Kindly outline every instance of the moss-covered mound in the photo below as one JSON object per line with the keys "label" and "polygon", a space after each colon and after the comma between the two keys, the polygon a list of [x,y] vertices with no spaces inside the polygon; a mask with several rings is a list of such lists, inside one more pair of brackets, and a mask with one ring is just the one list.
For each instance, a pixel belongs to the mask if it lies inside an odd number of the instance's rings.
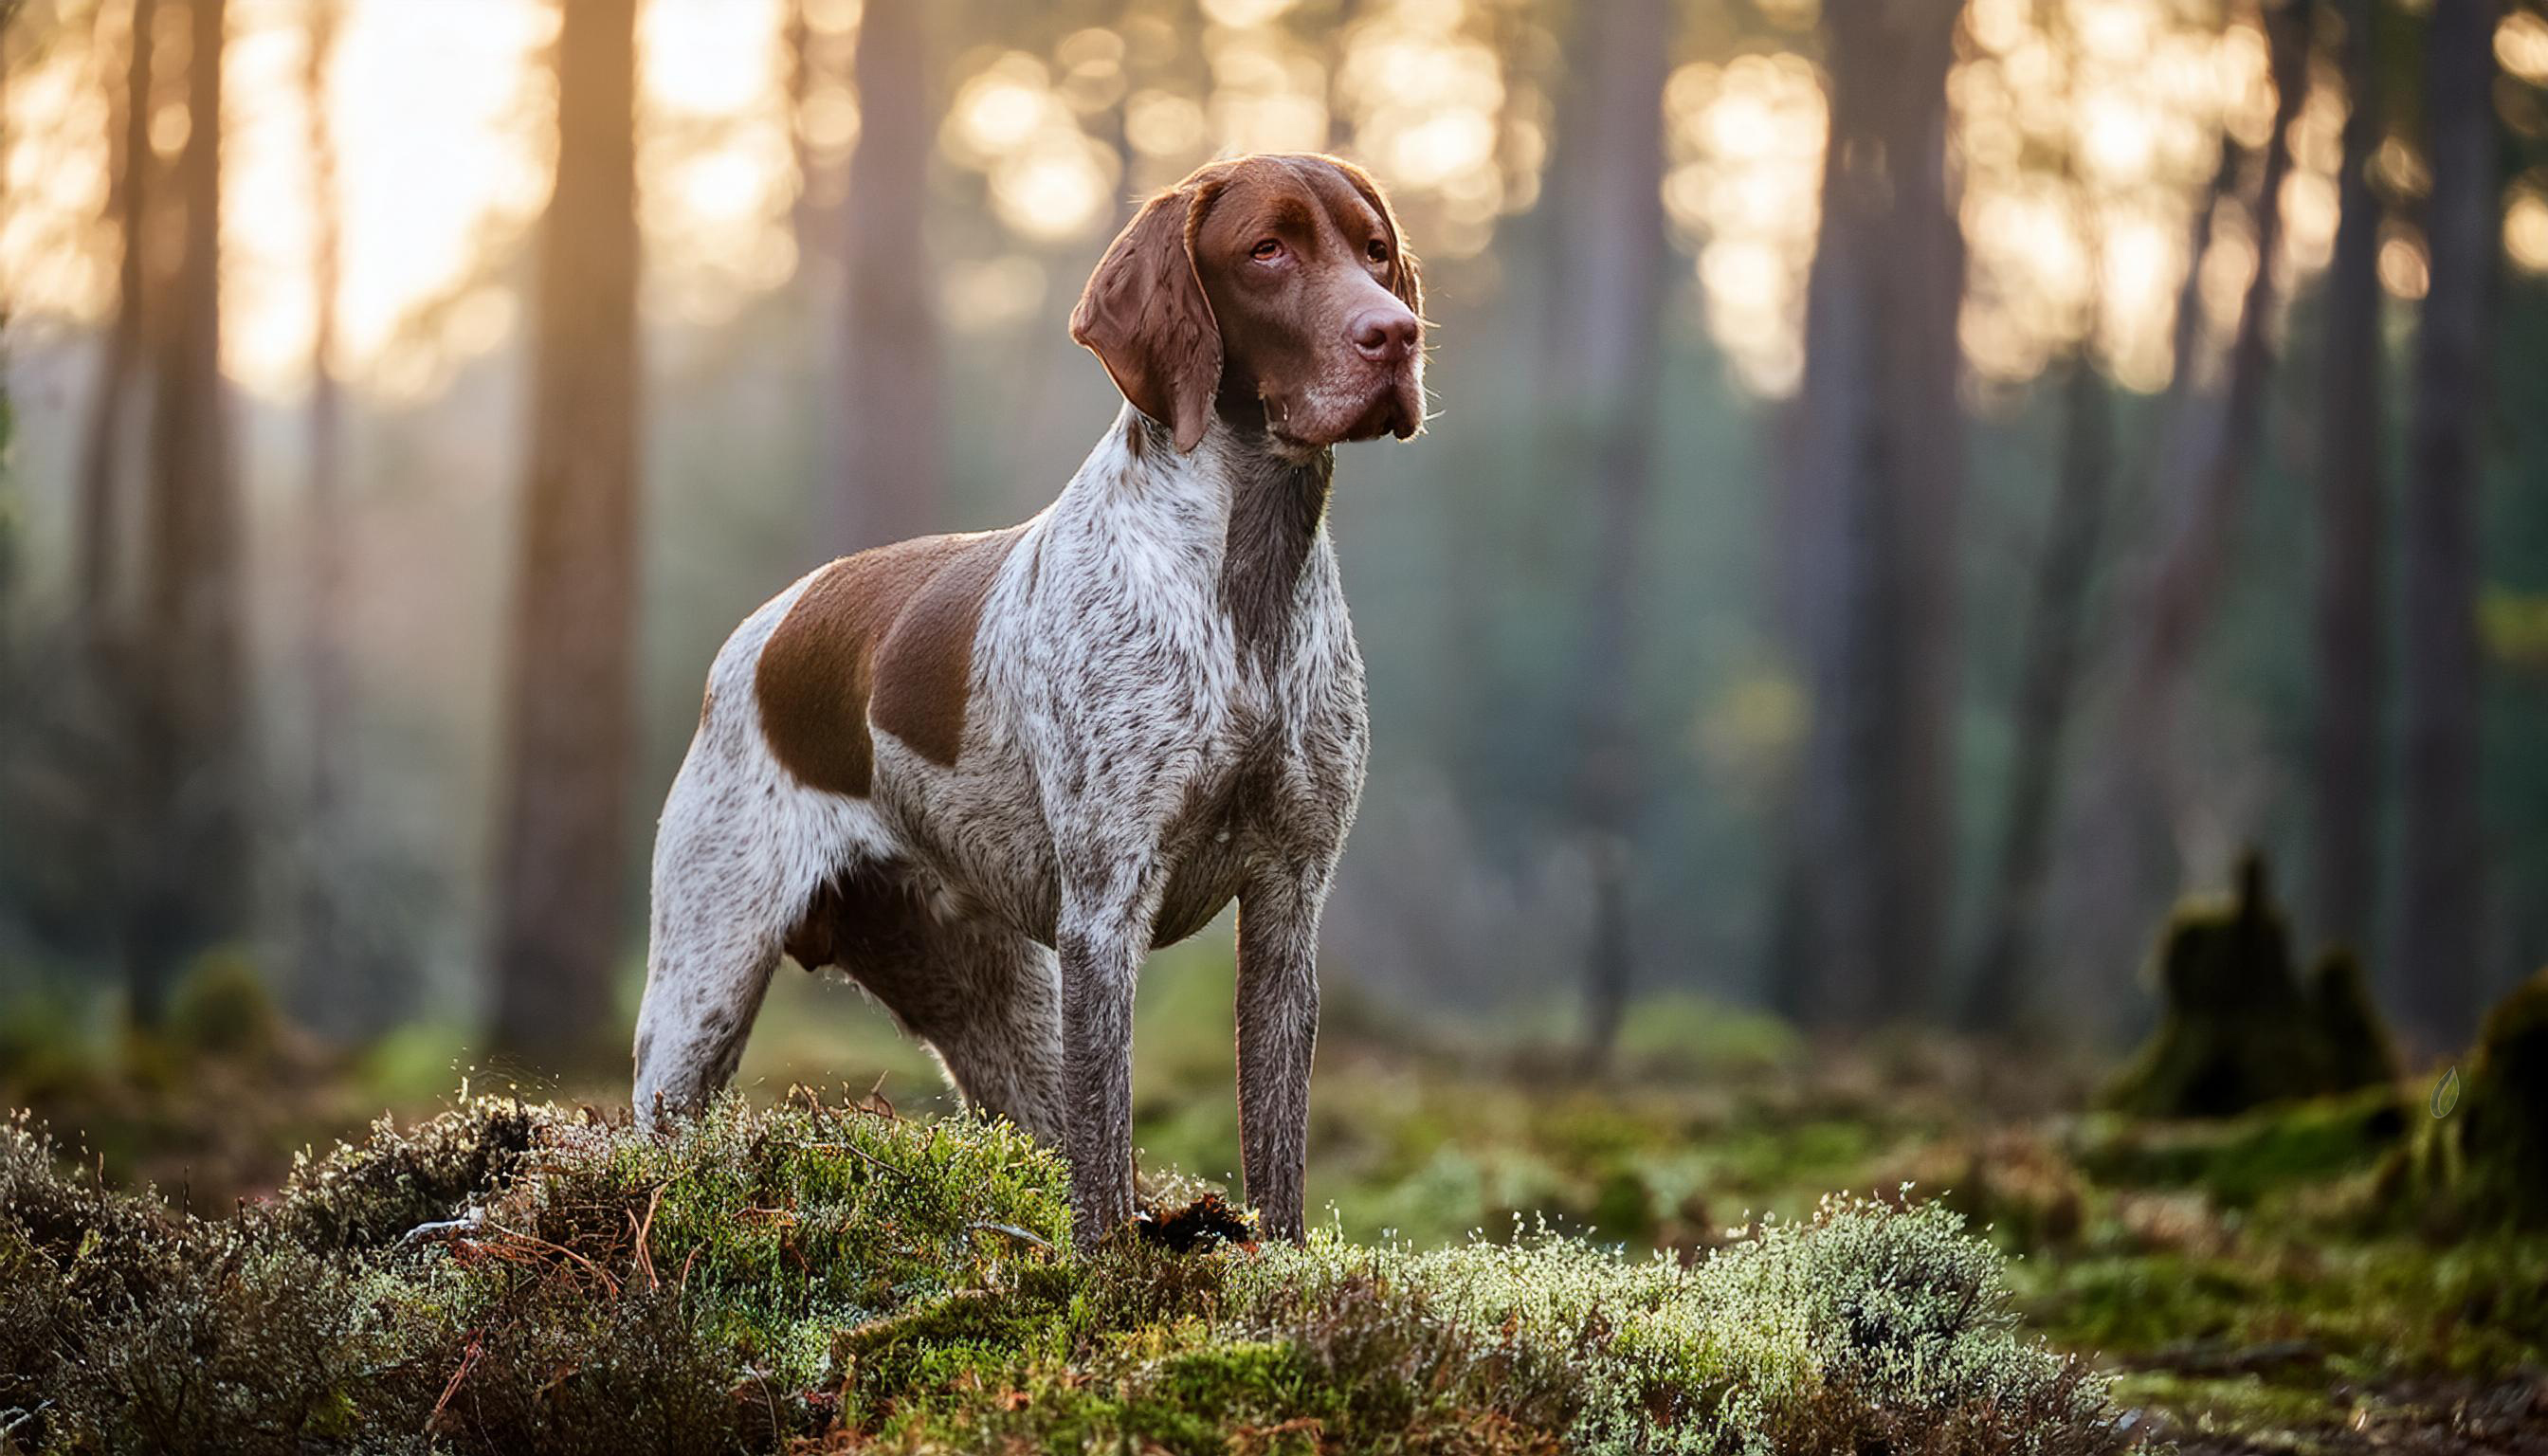
{"label": "moss-covered mound", "polygon": [[2240,866],[2238,889],[2231,899],[2194,898],[2180,904],[2163,931],[2156,963],[2162,1017],[2150,1040],[2108,1091],[2108,1102],[2118,1110],[2161,1119],[2229,1117],[2274,1102],[2352,1091],[2393,1081],[2395,1061],[2357,961],[2341,950],[2321,957],[2305,985],[2296,974],[2285,918],[2272,898],[2262,858],[2251,854]]}
{"label": "moss-covered mound", "polygon": [[2437,1087],[2431,1112],[2390,1181],[2419,1213],[2453,1224],[2537,1230],[2548,1228],[2548,969],[2542,969],[2517,987],[2489,1013],[2474,1048],[2454,1073],[2459,1079],[2456,1095]]}
{"label": "moss-covered mound", "polygon": [[1635,1261],[1546,1233],[1425,1252],[1319,1237],[1308,1248],[1228,1246],[1180,1255],[1132,1236],[1085,1260],[1067,1253],[1061,1170],[1050,1154],[1004,1128],[922,1122],[803,1100],[767,1112],[731,1100],[680,1135],[656,1139],[588,1116],[487,1099],[306,1163],[275,1199],[214,1222],[99,1188],[21,1122],[0,1132],[0,1451],[657,1452],[1163,1449],[1178,1452],[2104,1451],[2124,1448],[2101,1383],[2024,1336],[2011,1314],[1999,1256],[1942,1208],[1832,1201],[1808,1223],[1767,1226],[1695,1265]]}

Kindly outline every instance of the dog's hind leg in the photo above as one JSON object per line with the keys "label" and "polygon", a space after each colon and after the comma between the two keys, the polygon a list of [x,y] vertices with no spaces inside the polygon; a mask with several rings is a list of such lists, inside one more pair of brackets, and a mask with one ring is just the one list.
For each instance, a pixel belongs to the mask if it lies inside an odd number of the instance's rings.
{"label": "dog's hind leg", "polygon": [[698,1108],[732,1077],[779,956],[785,932],[826,872],[825,849],[836,837],[801,790],[775,785],[774,768],[736,724],[705,721],[667,801],[654,856],[647,984],[635,1034],[633,1103],[640,1126]]}
{"label": "dog's hind leg", "polygon": [[952,935],[941,973],[953,973],[965,984],[973,1000],[967,1014],[951,1025],[923,1033],[969,1108],[984,1116],[1004,1117],[1037,1138],[1058,1149],[1063,1136],[1057,959],[1053,952],[1021,936],[986,930]]}
{"label": "dog's hind leg", "polygon": [[1056,962],[1052,952],[997,925],[943,917],[901,868],[869,863],[832,879],[788,934],[785,951],[808,968],[835,965],[886,1008],[905,1032],[928,1045],[970,1111],[988,1117],[1005,1117],[1033,1136],[1057,1144],[1062,1131]]}

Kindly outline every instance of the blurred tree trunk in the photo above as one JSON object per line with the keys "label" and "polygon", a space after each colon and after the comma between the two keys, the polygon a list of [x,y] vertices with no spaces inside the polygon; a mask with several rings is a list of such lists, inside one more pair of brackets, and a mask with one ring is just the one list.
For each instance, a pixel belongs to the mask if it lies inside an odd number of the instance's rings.
{"label": "blurred tree trunk", "polygon": [[1952,745],[1956,678],[1955,520],[1963,468],[1957,318],[1963,287],[1963,249],[1949,171],[1946,82],[1960,6],[1951,0],[1828,6],[1823,14],[1831,115],[1818,245],[1808,284],[1805,380],[1791,419],[1790,470],[1778,512],[1781,608],[1811,707],[1809,739],[1796,776],[1773,936],[1774,998],[1808,1020],[1859,1023],[1916,1013],[1928,1002],[1943,955],[1953,851]]}
{"label": "blurred tree trunk", "polygon": [[1578,53],[1590,57],[1563,122],[1576,127],[1589,167],[1557,220],[1559,253],[1571,262],[1556,318],[1556,478],[1590,478],[1596,538],[1577,680],[1583,723],[1572,813],[1587,844],[1593,884],[1587,965],[1586,1063],[1606,1064],[1619,1027],[1631,978],[1630,881],[1640,775],[1632,710],[1639,549],[1652,498],[1662,317],[1667,304],[1670,262],[1660,191],[1664,168],[1662,101],[1673,38],[1673,10],[1666,0],[1613,0],[1581,10]]}
{"label": "blurred tree trunk", "polygon": [[250,886],[244,794],[247,702],[244,673],[241,527],[221,363],[219,241],[225,0],[188,0],[189,46],[185,79],[189,129],[172,177],[182,215],[181,250],[159,342],[142,545],[142,618],[136,646],[138,709],[136,822],[149,825],[127,948],[131,1013],[141,1026],[159,1021],[169,987],[191,957],[244,924]]}
{"label": "blurred tree trunk", "polygon": [[2315,775],[2316,909],[2323,938],[2366,951],[2378,894],[2377,832],[2382,667],[2382,289],[2377,270],[2380,211],[2368,170],[2383,134],[2378,69],[2373,49],[2374,0],[2340,0],[2343,68],[2349,101],[2339,182],[2339,220],[2327,282],[2327,319],[2322,376],[2319,516],[2320,562],[2317,590],[2318,701]]}
{"label": "blurred tree trunk", "polygon": [[639,494],[637,286],[640,271],[634,170],[635,0],[570,0],[557,44],[558,163],[538,250],[530,444],[512,623],[504,762],[505,795],[496,866],[496,1039],[504,1047],[553,1057],[587,1050],[611,1009],[611,969],[621,938],[621,879],[634,731],[632,703]]}
{"label": "blurred tree trunk", "polygon": [[2243,297],[2215,432],[2205,433],[2202,460],[2172,504],[2159,557],[2143,597],[2142,632],[2135,647],[2133,700],[2143,705],[2130,749],[2142,763],[2153,785],[2164,786],[2175,781],[2167,767],[2177,702],[2217,601],[2230,537],[2261,441],[2267,382],[2274,364],[2271,328],[2277,302],[2275,261],[2281,245],[2283,188],[2291,166],[2290,129],[2306,96],[2307,17],[2297,0],[2265,0],[2263,15],[2276,96],[2274,117],[2250,210],[2257,263]]}
{"label": "blurred tree trunk", "polygon": [[[2123,746],[2131,708],[2119,704],[2096,747],[2092,780],[2082,792],[2072,862],[2060,867],[2072,911],[2066,940],[2085,950],[2069,959],[2069,994],[2094,1017],[2110,1017],[2130,994],[2129,983],[2114,975],[2119,960],[2109,948],[2138,946],[2149,932],[2148,918],[2164,901],[2165,816],[2150,799]],[[2156,496],[2158,486],[2191,473],[2205,452],[2193,443],[2209,435],[2219,403],[2200,382],[2205,362],[2202,275],[2226,202],[2236,193],[2243,153],[2233,136],[2222,136],[2215,172],[2189,220],[2185,269],[2174,300],[2169,379],[2155,415],[2162,422],[2153,447],[2128,466],[2125,478],[2149,483],[2144,495]],[[2129,638],[2116,645],[2129,651]]]}
{"label": "blurred tree trunk", "polygon": [[346,786],[353,782],[350,669],[343,640],[348,628],[347,558],[350,549],[343,512],[343,398],[333,368],[341,272],[341,245],[336,147],[326,102],[343,0],[310,0],[304,81],[314,235],[311,281],[314,315],[308,402],[304,616],[300,633],[308,717],[306,802],[298,874],[297,987],[318,1026],[341,1035],[358,1029],[374,996],[388,988],[375,985],[357,949],[356,924],[345,899],[352,866],[345,811]]}
{"label": "blurred tree trunk", "polygon": [[2065,379],[2062,456],[2049,526],[2038,567],[2014,719],[2015,751],[1999,857],[1979,957],[1960,1017],[1969,1030],[2005,1030],[2021,1024],[2028,1007],[2036,924],[2046,882],[2062,754],[2078,678],[2088,588],[2100,552],[2113,467],[2113,413],[2107,384],[2092,360],[2092,337],[2075,345]]}
{"label": "blurred tree trunk", "polygon": [[113,590],[113,566],[122,519],[122,463],[119,450],[131,381],[142,353],[146,218],[152,156],[148,136],[151,102],[153,0],[131,0],[124,85],[109,88],[111,138],[108,211],[115,221],[118,255],[116,302],[86,424],[80,459],[76,537],[76,591],[85,628],[95,642],[103,631]]}
{"label": "blurred tree trunk", "polygon": [[939,525],[941,465],[939,432],[940,355],[934,291],[938,275],[924,243],[928,162],[936,136],[929,105],[928,0],[868,0],[863,8],[854,66],[862,121],[851,161],[845,220],[845,324],[840,372],[831,532],[837,550],[850,551],[923,533]]}
{"label": "blurred tree trunk", "polygon": [[2428,31],[2424,95],[2432,184],[2424,220],[2431,277],[2415,347],[2416,387],[2409,445],[2410,481],[2403,515],[2403,663],[2401,892],[2392,956],[2396,1003],[2428,1046],[2455,1045],[2471,1031],[2479,999],[2483,862],[2478,792],[2480,663],[2476,618],[2482,568],[2477,519],[2498,215],[2494,108],[2496,0],[2435,0]]}
{"label": "blurred tree trunk", "polygon": [[[2219,389],[2207,391],[2198,379],[2202,253],[2194,255],[2180,301],[2179,349],[2152,494],[2159,540],[2136,590],[2113,729],[2112,756],[2098,801],[2104,864],[2081,932],[2091,945],[2138,945],[2149,916],[2185,882],[2229,873],[2229,844],[2216,845],[2218,863],[2203,863],[2193,832],[2201,823],[2189,778],[2176,760],[2178,728],[2188,684],[2219,601],[2231,539],[2260,448],[2273,355],[2271,327],[2277,309],[2276,257],[2281,247],[2283,187],[2291,169],[2290,131],[2306,94],[2307,12],[2297,0],[2265,0],[2260,13],[2277,101],[2253,190],[2245,198],[2255,257]],[[2234,142],[2225,137],[2224,178],[2230,176]]]}

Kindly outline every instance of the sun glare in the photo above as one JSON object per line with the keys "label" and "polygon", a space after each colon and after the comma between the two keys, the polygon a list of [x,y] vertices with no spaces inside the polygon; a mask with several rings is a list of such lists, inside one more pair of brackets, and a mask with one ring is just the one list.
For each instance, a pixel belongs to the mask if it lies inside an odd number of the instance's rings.
{"label": "sun glare", "polygon": [[[1125,199],[1219,153],[1342,147],[1384,178],[1437,259],[1481,253],[1502,218],[1534,204],[1547,148],[1549,103],[1507,58],[1556,45],[1529,20],[1478,0],[1368,0],[1334,38],[1300,35],[1294,0],[1205,0],[1199,31],[1134,7],[1116,24],[1068,32],[1048,47],[970,54],[951,82],[938,150],[948,167],[972,176],[1007,241],[941,281],[955,327],[999,327],[1031,316],[1049,294],[1038,249],[1083,245],[1120,222]],[[2258,146],[2274,116],[2262,35],[2246,23],[2216,31],[2151,0],[1971,0],[1950,94],[1971,279],[1961,330],[1980,377],[2022,381],[2086,331],[2115,377],[2138,390],[2165,385],[2182,255],[2224,133]],[[348,0],[325,108],[340,159],[340,366],[378,390],[429,392],[468,356],[506,345],[519,315],[514,243],[535,221],[549,183],[553,5],[514,0]],[[832,190],[860,127],[846,64],[858,0],[811,0],[802,13],[828,54],[788,117],[787,0],[648,0],[642,13],[639,158],[650,316],[712,324],[793,274],[800,144]],[[1795,387],[1826,123],[1821,74],[1803,54],[1778,51],[1683,64],[1663,100],[1672,163],[1660,186],[1674,229],[1690,254],[1707,323],[1747,389],[1774,397]],[[232,0],[226,127],[226,364],[246,387],[274,395],[297,390],[308,369],[315,227],[305,109],[306,9],[299,0]],[[110,91],[125,0],[104,0],[107,46],[63,46],[22,60],[9,88],[0,264],[23,318],[84,323],[105,314],[114,288],[104,233]],[[2324,265],[2332,246],[2344,102],[2334,77],[2319,74],[2293,128],[2276,276],[2288,284]],[[2232,207],[2197,289],[2217,330],[2256,265],[2242,212]],[[2508,196],[2502,241],[2515,267],[2548,271],[2548,190],[2533,179]],[[2548,81],[2548,23],[2524,11],[2503,20],[2495,50],[2511,77]],[[2423,287],[2420,244],[2393,229],[2380,254],[2384,281],[2405,297]],[[2414,154],[2393,141],[2375,164],[2385,186],[2411,199],[2425,185]],[[154,147],[181,146],[184,115],[173,110],[153,122]]]}

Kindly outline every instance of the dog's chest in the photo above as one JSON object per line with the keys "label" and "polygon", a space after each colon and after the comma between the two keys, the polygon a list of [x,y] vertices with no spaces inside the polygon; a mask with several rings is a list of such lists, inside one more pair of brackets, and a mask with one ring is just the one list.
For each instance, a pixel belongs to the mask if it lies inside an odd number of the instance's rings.
{"label": "dog's chest", "polygon": [[1161,830],[1159,849],[1167,876],[1153,928],[1153,945],[1166,945],[1196,933],[1241,890],[1252,861],[1269,853],[1281,854],[1286,821],[1299,813],[1289,801],[1301,777],[1297,766],[1285,763],[1284,734],[1265,719],[1254,719],[1249,731],[1234,735],[1230,751],[1211,757],[1193,782],[1183,807]]}

